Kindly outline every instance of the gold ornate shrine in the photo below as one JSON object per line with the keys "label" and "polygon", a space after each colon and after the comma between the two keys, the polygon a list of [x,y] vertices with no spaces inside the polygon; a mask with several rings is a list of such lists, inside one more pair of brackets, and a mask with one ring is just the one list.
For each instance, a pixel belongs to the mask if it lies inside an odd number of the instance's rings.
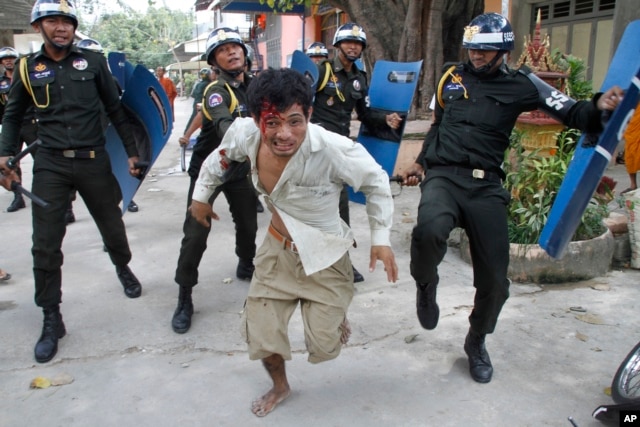
{"label": "gold ornate shrine", "polygon": [[[524,50],[518,61],[517,66],[527,65],[539,78],[564,93],[567,75],[554,63],[549,51],[550,43],[548,34],[542,37],[540,33],[541,25],[541,17],[539,8],[533,37],[525,36]],[[533,111],[522,113],[517,120],[516,129],[523,132],[521,143],[527,151],[539,150],[540,155],[547,156],[556,145],[556,134],[564,129],[564,125],[538,109]]]}

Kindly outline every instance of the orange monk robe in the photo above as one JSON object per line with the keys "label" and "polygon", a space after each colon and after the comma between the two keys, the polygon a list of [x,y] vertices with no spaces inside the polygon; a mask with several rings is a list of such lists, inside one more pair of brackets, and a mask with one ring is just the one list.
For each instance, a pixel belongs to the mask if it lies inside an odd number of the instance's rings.
{"label": "orange monk robe", "polygon": [[634,114],[630,120],[624,133],[623,137],[625,141],[624,155],[626,168],[628,173],[631,174],[637,173],[640,169],[640,102],[636,107]]}
{"label": "orange monk robe", "polygon": [[175,85],[171,79],[167,77],[162,77],[159,81],[168,97],[171,105],[172,113],[174,112],[174,101],[177,96],[177,90]]}

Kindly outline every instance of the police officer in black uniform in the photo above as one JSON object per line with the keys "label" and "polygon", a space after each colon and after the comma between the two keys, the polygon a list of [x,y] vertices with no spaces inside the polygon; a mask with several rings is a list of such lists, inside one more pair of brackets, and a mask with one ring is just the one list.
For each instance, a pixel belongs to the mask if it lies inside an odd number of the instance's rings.
{"label": "police officer in black uniform", "polygon": [[[477,382],[488,383],[492,377],[493,369],[485,344],[485,336],[494,331],[500,311],[509,295],[509,281],[507,277],[509,246],[507,226],[507,205],[511,197],[501,184],[505,176],[501,167],[517,117],[523,112],[541,108],[568,126],[591,132],[601,131],[601,110],[615,108],[622,90],[615,88],[588,101],[577,102],[556,91],[526,69],[514,70],[507,68],[503,58],[514,46],[514,35],[510,23],[501,14],[489,13],[475,17],[465,29],[463,47],[468,49],[469,61],[457,64],[446,64],[433,122],[414,166],[405,176],[405,184],[416,185],[420,174],[427,173],[422,185],[417,222],[412,235],[410,269],[417,286],[417,316],[424,329],[434,329],[438,323],[439,308],[436,302],[436,290],[439,280],[437,269],[447,250],[447,239],[452,229],[457,226],[464,228],[469,238],[474,272],[475,297],[473,310],[469,318],[470,328],[465,340],[464,349],[468,357],[471,377]],[[554,94],[558,110],[544,102]]]}
{"label": "police officer in black uniform", "polygon": [[[195,183],[202,164],[207,157],[220,143],[225,133],[235,118],[248,116],[246,91],[252,77],[245,69],[247,49],[238,32],[226,27],[213,29],[207,40],[206,57],[209,64],[219,70],[219,77],[206,88],[202,101],[202,128],[194,147],[188,171],[190,178],[187,206],[190,206]],[[258,198],[246,171],[239,179],[229,181],[220,187],[228,202],[236,230],[236,243],[235,252],[239,259],[235,275],[242,280],[250,280],[254,271],[253,259],[256,252],[257,215],[256,208]],[[185,333],[189,330],[193,313],[192,289],[198,282],[198,267],[207,246],[207,240],[210,229],[199,224],[187,210],[183,229],[184,233],[175,275],[175,281],[180,287],[177,307],[172,318],[172,329],[177,333]],[[180,144],[188,143],[187,137],[181,137]],[[212,194],[211,203],[213,203],[219,192]]]}
{"label": "police officer in black uniform", "polygon": [[[80,40],[76,44],[77,47],[99,53],[104,55],[104,50],[100,42],[94,39],[88,38]],[[65,214],[65,222],[67,225],[72,223],[76,220],[72,205],[76,198],[76,192],[74,189],[70,195],[70,199],[68,208]],[[127,211],[134,213],[139,211],[139,207],[132,198],[127,207]],[[118,94],[122,97],[123,91],[116,77],[112,75],[118,89]],[[108,118],[104,117],[103,125],[105,129],[108,125]],[[119,199],[122,198],[119,186],[115,189],[119,192],[117,194]],[[107,250],[105,246],[105,253]]]}
{"label": "police officer in black uniform", "polygon": [[324,43],[320,42],[313,42],[306,48],[305,54],[313,61],[318,64],[329,58],[328,57],[328,51]]}
{"label": "police officer in black uniform", "polygon": [[[7,102],[9,89],[14,75],[16,71],[15,65],[19,57],[19,53],[12,47],[4,47],[0,49],[0,64],[6,69],[0,79],[0,125],[2,122],[2,117],[4,113],[4,108]],[[33,112],[33,108],[29,108],[24,116],[22,127],[20,132],[22,141],[29,145],[37,139],[37,126]],[[6,210],[8,212],[14,212],[26,207],[25,201],[22,195],[19,191],[14,191],[14,199]],[[16,171],[19,178],[23,175],[20,167],[18,164]]]}
{"label": "police officer in black uniform", "polygon": [[62,300],[61,268],[63,259],[61,247],[65,231],[65,215],[71,190],[75,188],[84,200],[99,229],[127,298],[138,298],[141,293],[141,285],[128,266],[131,254],[116,195],[116,182],[105,147],[101,116],[105,111],[125,144],[130,174],[136,176],[141,172],[136,165],[138,154],[129,122],[120,101],[117,89],[103,55],[74,47],[73,40],[78,23],[73,0],[37,0],[32,9],[31,26],[42,35],[44,42],[41,50],[20,61],[18,68],[25,66],[24,72],[17,72],[10,91],[3,121],[3,129],[0,139],[0,168],[4,174],[12,175],[12,171],[7,164],[9,157],[16,154],[20,141],[19,133],[24,112],[33,104],[38,122],[38,135],[42,142],[34,158],[32,189],[34,193],[46,199],[48,207],[33,205],[33,248],[35,291],[35,304],[43,308],[44,320],[42,334],[35,347],[35,359],[41,363],[51,360],[57,352],[58,341],[66,332],[59,307]]}
{"label": "police officer in black uniform", "polygon": [[[338,28],[334,36],[333,45],[336,49],[336,54],[332,61],[327,59],[319,63],[319,85],[314,101],[311,122],[344,136],[349,137],[350,130],[351,114],[355,110],[360,121],[372,129],[388,126],[396,130],[400,125],[401,117],[396,113],[386,114],[368,109],[368,86],[366,74],[355,65],[366,46],[366,34],[362,27],[354,23],[346,23]],[[350,223],[348,194],[346,188],[342,190],[339,207],[341,218],[348,224]],[[364,280],[363,276],[354,268],[354,282],[360,282]]]}
{"label": "police officer in black uniform", "polygon": [[4,72],[0,77],[0,123],[1,125],[5,106],[7,102],[8,94],[12,80],[12,78],[15,68],[15,63],[19,56],[18,52],[12,47],[5,46],[5,47],[0,48],[0,65],[4,68]]}

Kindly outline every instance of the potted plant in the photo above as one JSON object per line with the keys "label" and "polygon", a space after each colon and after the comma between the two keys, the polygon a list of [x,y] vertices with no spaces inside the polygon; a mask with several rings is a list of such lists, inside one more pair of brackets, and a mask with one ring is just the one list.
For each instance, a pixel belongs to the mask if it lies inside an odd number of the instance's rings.
{"label": "potted plant", "polygon": [[581,219],[580,223],[564,256],[559,260],[551,258],[541,249],[537,243],[565,174],[573,155],[580,134],[577,130],[568,129],[558,134],[556,148],[549,151],[548,156],[543,157],[534,152],[526,152],[519,143],[517,131],[512,136],[512,150],[504,165],[506,174],[505,187],[510,191],[512,199],[508,208],[510,249],[510,277],[516,281],[530,281],[542,283],[552,283],[582,280],[603,275],[609,270],[615,244],[613,236],[603,222],[609,214],[608,204],[614,199],[613,191],[617,182],[608,177],[604,177]]}
{"label": "potted plant", "polygon": [[[509,278],[517,282],[556,283],[584,280],[604,275],[609,269],[613,255],[615,244],[613,236],[602,221],[610,215],[608,205],[613,199],[616,182],[608,177],[604,177],[586,210],[564,256],[560,260],[551,258],[537,243],[574,152],[580,134],[578,130],[569,129],[557,135],[556,147],[550,150],[546,156],[540,156],[537,151],[528,151],[520,144],[521,133],[516,130],[511,135],[511,149],[505,157],[504,168],[506,175],[504,186],[510,193],[512,199],[508,207],[508,223],[510,246]],[[461,255],[466,261],[470,261],[467,236],[462,232],[460,243]]]}

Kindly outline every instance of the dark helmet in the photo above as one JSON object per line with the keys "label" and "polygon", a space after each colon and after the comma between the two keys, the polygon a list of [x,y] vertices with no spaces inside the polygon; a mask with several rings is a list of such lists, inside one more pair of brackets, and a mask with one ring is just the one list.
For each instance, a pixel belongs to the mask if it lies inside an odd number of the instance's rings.
{"label": "dark helmet", "polygon": [[77,42],[77,47],[82,48],[93,51],[99,53],[104,53],[104,50],[102,46],[98,41],[93,39],[87,38],[88,39],[79,40],[81,41]]}
{"label": "dark helmet", "polygon": [[64,16],[70,18],[73,22],[75,28],[77,28],[78,24],[76,9],[74,0],[37,0],[32,8],[31,17],[31,24],[33,24],[42,18],[48,16]]}
{"label": "dark helmet", "polygon": [[327,58],[328,56],[328,51],[326,47],[323,43],[319,42],[312,42],[307,48],[305,54],[310,57],[315,57],[319,56]]}
{"label": "dark helmet", "polygon": [[213,30],[208,37],[206,45],[206,50],[205,55],[208,64],[213,65],[213,56],[215,49],[224,44],[231,43],[239,44],[243,49],[246,58],[248,53],[247,49],[239,33],[238,32],[227,27],[222,27]]}
{"label": "dark helmet", "polygon": [[14,48],[10,47],[4,47],[0,48],[0,60],[6,58],[19,58],[19,54]]}
{"label": "dark helmet", "polygon": [[363,49],[366,48],[366,33],[362,27],[354,23],[350,22],[342,25],[337,30],[334,36],[333,41],[333,46],[336,47],[341,42],[345,40],[350,40],[359,42],[363,44]]}
{"label": "dark helmet", "polygon": [[202,79],[208,78],[211,74],[211,69],[209,68],[202,68],[199,73],[199,77]]}
{"label": "dark helmet", "polygon": [[478,16],[471,21],[469,25],[465,28],[463,38],[463,48],[468,49],[481,50],[510,51],[514,49],[514,34],[511,25],[507,19],[501,15],[496,13],[487,13]]}

